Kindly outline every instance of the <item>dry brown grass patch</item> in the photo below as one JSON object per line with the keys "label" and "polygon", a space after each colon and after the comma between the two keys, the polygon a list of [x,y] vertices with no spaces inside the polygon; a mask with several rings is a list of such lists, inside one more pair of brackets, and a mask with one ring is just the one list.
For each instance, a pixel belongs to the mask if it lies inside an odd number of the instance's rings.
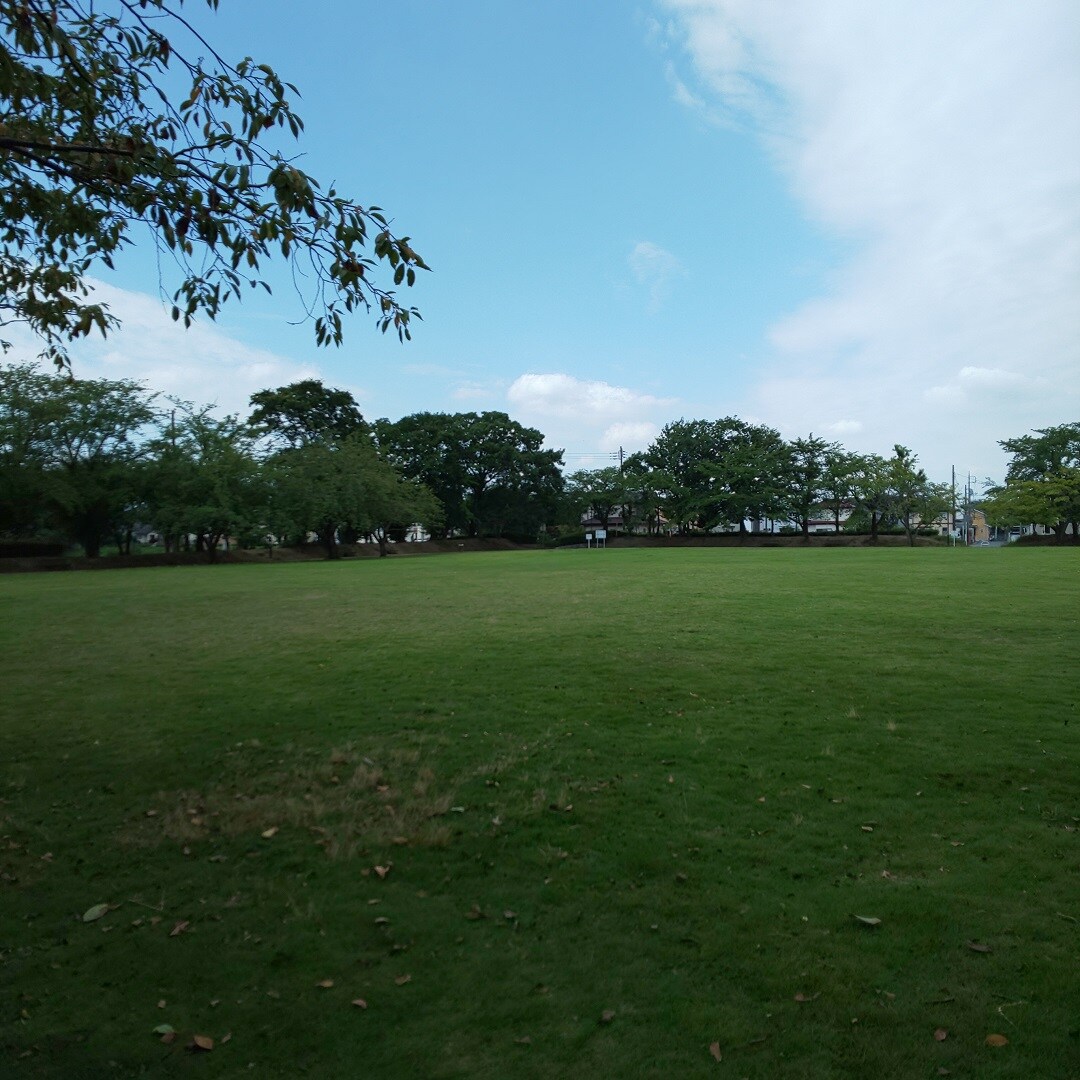
{"label": "dry brown grass patch", "polygon": [[443,846],[449,841],[450,830],[441,820],[453,806],[456,783],[441,782],[434,769],[420,763],[421,753],[414,749],[393,750],[380,763],[347,745],[310,761],[310,755],[297,755],[296,760],[279,759],[268,768],[260,768],[245,755],[233,755],[232,777],[204,790],[161,791],[142,815],[121,829],[120,842],[136,846],[155,846],[168,841],[186,846],[220,837],[252,836],[269,839],[286,830],[305,829],[331,858],[346,858],[372,848],[396,844]]}

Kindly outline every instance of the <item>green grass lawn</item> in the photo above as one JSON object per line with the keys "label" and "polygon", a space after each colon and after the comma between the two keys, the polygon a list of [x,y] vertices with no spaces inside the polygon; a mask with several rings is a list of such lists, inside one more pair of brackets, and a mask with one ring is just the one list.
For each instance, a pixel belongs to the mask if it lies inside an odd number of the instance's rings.
{"label": "green grass lawn", "polygon": [[[296,565],[195,567],[0,577],[0,1075],[16,1077],[666,1077],[1080,1078],[1080,551],[913,549],[729,549],[508,552]],[[214,1039],[210,1052],[187,1049],[195,1034]],[[153,1030],[165,1023],[178,1034],[167,1044]]]}

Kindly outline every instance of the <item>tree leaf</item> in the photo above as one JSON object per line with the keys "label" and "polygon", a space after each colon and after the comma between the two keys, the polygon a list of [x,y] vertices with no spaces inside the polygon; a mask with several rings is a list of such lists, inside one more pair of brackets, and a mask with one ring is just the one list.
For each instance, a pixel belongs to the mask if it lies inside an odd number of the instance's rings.
{"label": "tree leaf", "polygon": [[934,1031],[934,1040],[941,1042],[946,1040],[948,1036],[947,1030],[943,1028],[939,1028]]}
{"label": "tree leaf", "polygon": [[616,1015],[615,1010],[607,1009],[602,1012],[600,1019],[600,1024],[610,1024],[614,1019]]}
{"label": "tree leaf", "polygon": [[712,1057],[719,1063],[722,1059],[722,1055],[720,1045],[718,1041],[715,1041],[709,1045],[709,1051]]}
{"label": "tree leaf", "polygon": [[358,1008],[362,1010],[366,1010],[368,1008],[368,1004],[365,999],[362,998],[352,999],[351,1003],[353,1006]]}
{"label": "tree leaf", "polygon": [[279,826],[272,826],[261,832],[261,836],[266,839],[273,838],[279,831]]}
{"label": "tree leaf", "polygon": [[159,1035],[174,1034],[175,1030],[170,1024],[164,1023],[166,1024],[161,1024],[152,1029],[152,1034]]}
{"label": "tree leaf", "polygon": [[110,909],[110,905],[105,903],[95,905],[90,908],[83,914],[82,919],[83,923],[89,923],[97,920],[103,917]]}
{"label": "tree leaf", "polygon": [[992,952],[992,948],[988,945],[972,941],[967,941],[967,948],[974,952],[987,954]]}
{"label": "tree leaf", "polygon": [[987,1036],[985,1041],[986,1045],[993,1047],[1003,1047],[1008,1045],[1009,1040],[1002,1034],[998,1034],[994,1033]]}
{"label": "tree leaf", "polygon": [[214,1038],[204,1035],[197,1034],[192,1036],[192,1041],[190,1045],[191,1049],[204,1052],[212,1051],[214,1047]]}
{"label": "tree leaf", "polygon": [[170,937],[176,937],[183,933],[190,926],[190,922],[187,920],[180,920],[174,925],[169,934]]}
{"label": "tree leaf", "polygon": [[395,978],[395,984],[400,986],[409,983],[411,980],[411,974],[403,974]]}
{"label": "tree leaf", "polygon": [[860,923],[869,927],[876,927],[882,924],[881,918],[856,915],[851,916]]}
{"label": "tree leaf", "polygon": [[314,984],[319,988],[328,989],[334,986],[334,982],[332,979],[324,979]]}

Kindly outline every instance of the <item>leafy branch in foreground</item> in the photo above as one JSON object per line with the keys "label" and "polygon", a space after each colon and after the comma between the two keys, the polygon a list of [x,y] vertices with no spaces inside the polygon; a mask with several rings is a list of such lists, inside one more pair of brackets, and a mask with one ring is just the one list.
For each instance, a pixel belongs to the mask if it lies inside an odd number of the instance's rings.
{"label": "leafy branch in foreground", "polygon": [[[281,133],[297,139],[304,126],[287,97],[299,93],[267,66],[246,58],[233,65],[223,60],[182,13],[183,0],[0,0],[0,327],[24,323],[45,343],[44,355],[61,367],[69,364],[67,344],[98,329],[104,335],[119,324],[104,304],[94,302],[86,277],[96,262],[112,268],[114,255],[131,240],[132,225],[146,223],[160,250],[174,257],[182,279],[173,296],[172,316],[188,325],[200,313],[211,318],[245,286],[271,288],[262,276],[263,262],[278,255],[290,264],[319,345],[341,344],[344,315],[359,308],[374,314],[378,327],[408,340],[416,309],[401,305],[393,289],[414,284],[417,269],[429,269],[405,237],[395,237],[381,208],[361,205],[321,185],[272,144]],[[203,0],[213,10],[219,0]]]}

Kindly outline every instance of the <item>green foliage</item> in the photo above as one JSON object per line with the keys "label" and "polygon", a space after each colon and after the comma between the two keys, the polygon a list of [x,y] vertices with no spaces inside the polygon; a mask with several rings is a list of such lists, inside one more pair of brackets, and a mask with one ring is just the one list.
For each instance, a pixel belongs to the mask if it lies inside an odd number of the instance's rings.
{"label": "green foliage", "polygon": [[97,556],[105,539],[131,524],[138,500],[135,468],[144,456],[143,435],[155,416],[150,396],[141,385],[128,380],[82,380],[43,374],[29,364],[0,369],[0,515],[11,533],[30,532],[53,523],[81,544],[89,557]]}
{"label": "green foliage", "polygon": [[912,545],[920,528],[948,515],[952,504],[952,492],[949,486],[930,482],[924,470],[917,467],[917,459],[910,449],[897,444],[894,448],[894,456],[887,462],[890,486],[891,516],[899,521]]}
{"label": "green foliage", "polygon": [[341,439],[358,432],[367,432],[368,427],[352,394],[345,390],[327,387],[319,380],[309,379],[275,389],[262,390],[252,395],[249,401],[253,408],[248,422],[257,434],[265,436],[274,449],[295,448],[314,442]]}
{"label": "green foliage", "polygon": [[178,547],[182,536],[195,535],[197,547],[213,553],[223,539],[265,531],[265,478],[254,455],[253,438],[247,426],[234,416],[215,419],[212,407],[196,409],[189,403],[176,402],[157,438],[147,444],[148,456],[141,472],[147,518],[164,535],[166,551]]}
{"label": "green foliage", "polygon": [[888,463],[880,454],[857,455],[852,463],[851,488],[857,507],[869,520],[871,539],[876,540],[882,519],[888,512],[891,506],[891,477]]}
{"label": "green foliage", "polygon": [[[110,268],[137,223],[148,226],[157,242],[181,267],[171,313],[187,325],[200,313],[214,319],[224,302],[240,296],[244,287],[269,286],[261,274],[264,261],[275,256],[295,265],[311,285],[304,300],[319,345],[341,343],[344,315],[359,308],[373,312],[380,328],[408,339],[416,309],[401,306],[392,288],[415,283],[416,269],[428,268],[406,238],[393,236],[381,208],[361,205],[321,185],[274,146],[278,132],[298,137],[304,124],[289,100],[298,92],[267,66],[246,58],[232,65],[220,57],[168,0],[0,0],[0,327],[24,322],[43,340],[47,357],[66,365],[68,343],[97,329],[105,335],[117,322],[104,306],[89,299],[85,277],[97,263]],[[387,264],[394,285],[382,284],[380,262]]]}
{"label": "green foliage", "polygon": [[661,493],[666,516],[682,531],[734,527],[746,532],[746,521],[758,521],[784,513],[788,450],[778,432],[764,425],[753,425],[732,416],[715,421],[681,420],[667,425],[643,456],[646,462],[666,479]]}
{"label": "green foliage", "polygon": [[611,518],[618,514],[625,519],[625,508],[630,499],[631,489],[627,483],[623,473],[618,467],[608,467],[603,469],[579,470],[567,477],[564,495],[572,519],[579,527],[583,516],[590,515],[600,521],[600,528],[608,529]]}
{"label": "green foliage", "polygon": [[1063,541],[1070,521],[1073,526],[1073,536],[1080,536],[1080,422],[1036,430],[1035,434],[1002,441],[1000,445],[1012,455],[1004,485],[990,487],[983,507],[990,523],[1005,526],[1033,523],[1053,527],[1059,542]]}
{"label": "green foliage", "polygon": [[840,452],[839,445],[814,437],[812,433],[808,438],[797,438],[788,445],[788,487],[785,503],[786,512],[793,518],[804,537],[808,536],[810,518],[832,491],[832,483],[836,475],[835,467],[830,475],[830,465],[835,462]]}
{"label": "green foliage", "polygon": [[404,475],[425,485],[441,504],[443,528],[448,535],[537,537],[540,529],[554,520],[562,487],[561,451],[542,449],[543,433],[523,426],[504,413],[491,411],[480,413],[417,413],[395,422],[380,419],[374,427],[379,449]]}

